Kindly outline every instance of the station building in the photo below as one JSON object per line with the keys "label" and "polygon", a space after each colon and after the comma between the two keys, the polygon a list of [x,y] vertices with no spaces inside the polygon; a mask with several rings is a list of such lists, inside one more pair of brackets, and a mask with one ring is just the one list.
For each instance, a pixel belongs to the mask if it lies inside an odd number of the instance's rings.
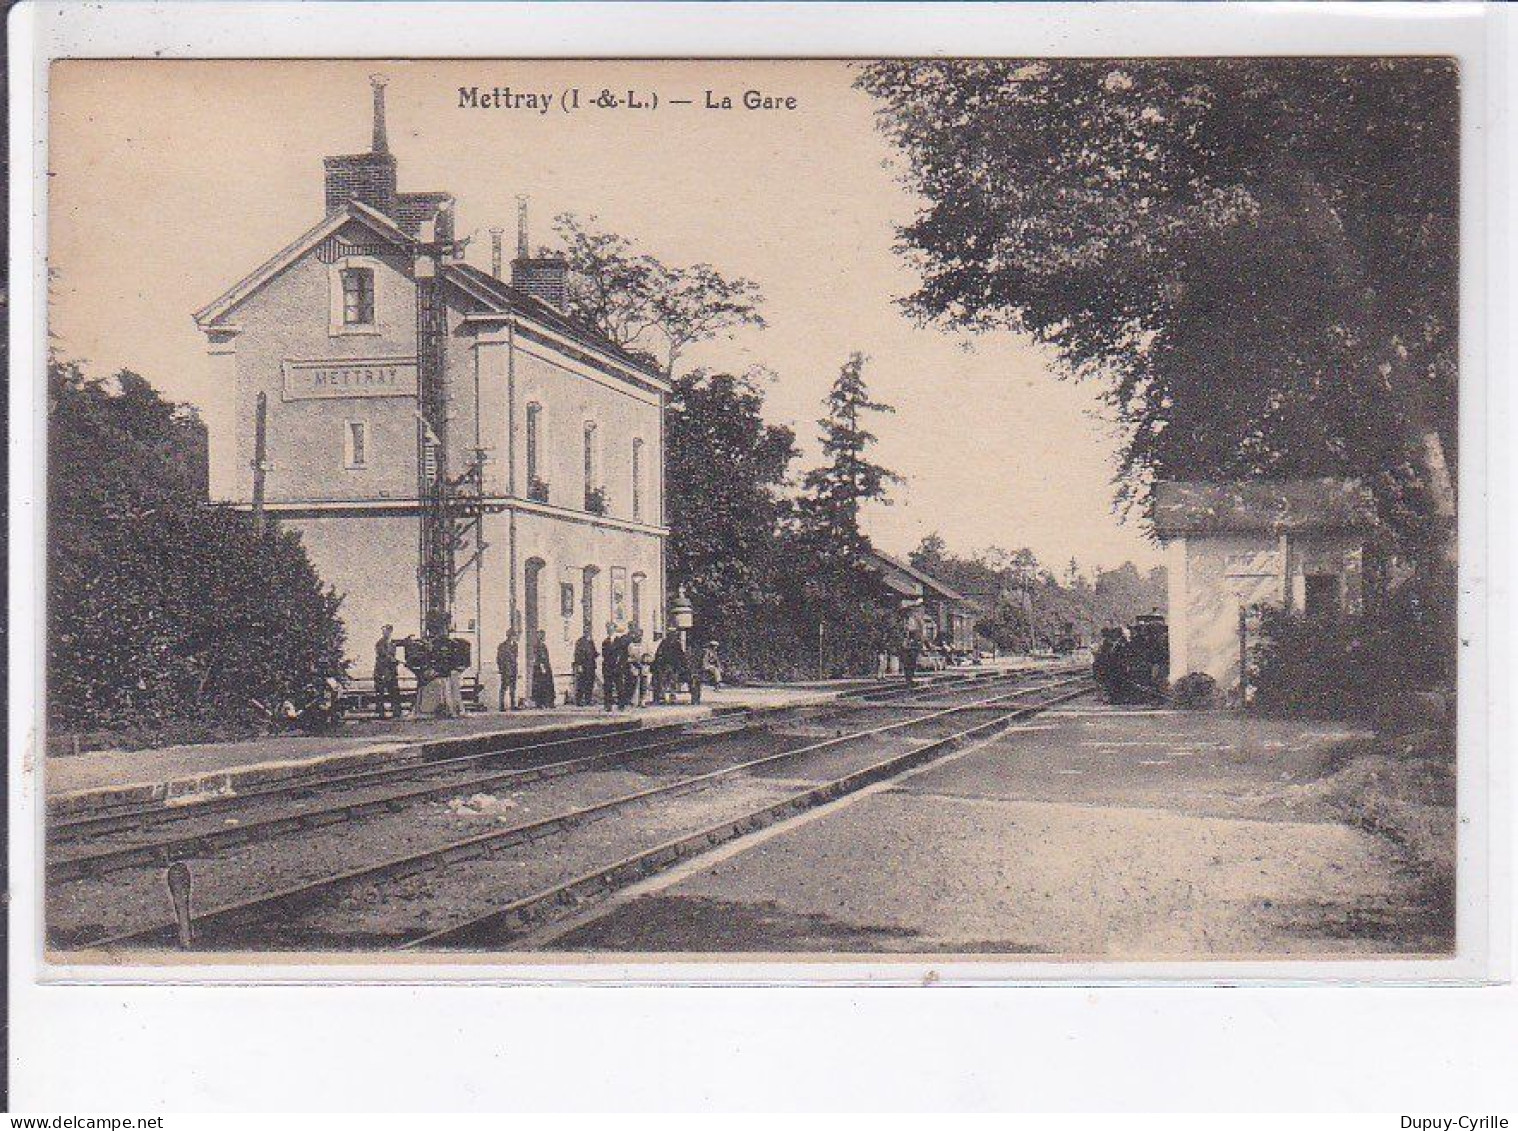
{"label": "station building", "polygon": [[871,550],[865,565],[877,579],[884,597],[900,610],[907,629],[916,631],[923,640],[934,644],[943,643],[965,652],[977,648],[976,633],[979,611],[976,605],[941,580],[896,557],[877,550]]}
{"label": "station building", "polygon": [[[452,236],[452,197],[440,191],[400,192],[385,129],[383,79],[374,79],[372,144],[368,152],[326,157],[320,220],[194,315],[206,339],[217,387],[236,407],[209,438],[212,500],[243,508],[253,505],[260,414],[264,439],[263,506],[270,517],[299,532],[317,572],[343,596],[342,613],[355,674],[368,675],[380,627],[389,622],[401,636],[420,631],[418,459],[426,441],[417,402],[415,253],[419,240]],[[523,230],[509,280],[502,278],[499,250],[489,272],[452,259],[441,266],[446,306],[447,462],[453,475],[478,467],[481,518],[457,552],[456,633],[473,639],[476,674],[493,687],[496,647],[514,625],[521,630],[523,673],[526,642],[544,628],[556,671],[568,671],[573,641],[586,626],[599,641],[609,621],[640,625],[647,638],[665,618],[664,416],[669,387],[657,368],[565,314],[566,263],[529,256]]]}
{"label": "station building", "polygon": [[1358,614],[1363,609],[1366,544],[1375,519],[1370,492],[1351,479],[1220,481],[1216,482],[1162,482],[1155,485],[1153,524],[1167,551],[1170,681],[1194,672],[1208,674],[1224,690],[1235,694],[1240,686],[1242,663],[1258,629],[1253,610],[1270,605],[1313,618]]}

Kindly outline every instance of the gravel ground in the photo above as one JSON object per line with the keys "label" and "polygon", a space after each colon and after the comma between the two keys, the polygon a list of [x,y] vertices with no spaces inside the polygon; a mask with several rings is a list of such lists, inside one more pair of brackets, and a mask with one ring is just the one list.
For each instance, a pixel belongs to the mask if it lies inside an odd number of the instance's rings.
{"label": "gravel ground", "polygon": [[635,852],[649,849],[675,837],[732,818],[780,800],[794,791],[791,784],[743,778],[720,789],[688,794],[676,804],[652,803],[612,815],[574,830],[571,844],[562,845],[556,837],[552,852],[539,843],[517,846],[489,859],[461,862],[434,873],[360,887],[338,902],[286,920],[259,925],[224,943],[230,949],[281,949],[373,948],[396,945],[422,933],[455,925]]}
{"label": "gravel ground", "polygon": [[1305,784],[1320,778],[1338,745],[1358,738],[1351,730],[1214,713],[1120,712],[1078,707],[1052,713],[985,746],[765,839],[657,891],[622,904],[548,945],[561,949],[629,951],[975,953],[1118,959],[1288,957],[1434,953],[1449,944],[1421,913],[1419,888],[1392,843],[1297,803]]}

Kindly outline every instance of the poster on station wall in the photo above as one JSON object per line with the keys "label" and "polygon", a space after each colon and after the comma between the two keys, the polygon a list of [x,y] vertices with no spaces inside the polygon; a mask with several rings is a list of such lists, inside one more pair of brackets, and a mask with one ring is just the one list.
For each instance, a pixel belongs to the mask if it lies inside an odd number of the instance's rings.
{"label": "poster on station wall", "polygon": [[613,566],[610,571],[610,606],[612,620],[621,626],[628,626],[628,576],[626,567]]}

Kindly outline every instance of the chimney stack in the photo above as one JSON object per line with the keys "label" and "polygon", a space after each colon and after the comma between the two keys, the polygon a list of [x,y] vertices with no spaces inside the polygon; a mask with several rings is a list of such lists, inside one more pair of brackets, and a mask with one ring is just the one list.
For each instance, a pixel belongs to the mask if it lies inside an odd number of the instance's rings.
{"label": "chimney stack", "polygon": [[497,279],[502,279],[503,261],[503,239],[504,229],[493,226],[490,230],[492,249],[492,276]]}
{"label": "chimney stack", "polygon": [[341,211],[350,200],[357,200],[389,216],[395,216],[397,207],[397,174],[396,159],[388,150],[385,122],[384,91],[385,76],[375,75],[369,78],[373,89],[373,122],[372,147],[369,152],[325,157],[324,162],[325,175],[324,182],[325,210],[328,215]]}
{"label": "chimney stack", "polygon": [[370,82],[373,89],[373,119],[371,153],[388,153],[385,111],[385,87],[388,80],[384,75],[376,74],[370,76]]}
{"label": "chimney stack", "polygon": [[565,308],[567,296],[567,262],[560,256],[531,257],[527,225],[527,196],[518,195],[518,226],[517,257],[513,260],[511,284],[515,287],[561,311]]}

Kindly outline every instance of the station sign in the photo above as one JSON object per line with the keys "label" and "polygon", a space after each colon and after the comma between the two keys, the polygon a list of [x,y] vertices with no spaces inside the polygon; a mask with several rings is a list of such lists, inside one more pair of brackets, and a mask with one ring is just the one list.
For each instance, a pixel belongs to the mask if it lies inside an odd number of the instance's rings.
{"label": "station sign", "polygon": [[287,360],[283,362],[283,400],[301,400],[416,396],[418,387],[417,365],[415,357],[389,357],[391,358]]}

